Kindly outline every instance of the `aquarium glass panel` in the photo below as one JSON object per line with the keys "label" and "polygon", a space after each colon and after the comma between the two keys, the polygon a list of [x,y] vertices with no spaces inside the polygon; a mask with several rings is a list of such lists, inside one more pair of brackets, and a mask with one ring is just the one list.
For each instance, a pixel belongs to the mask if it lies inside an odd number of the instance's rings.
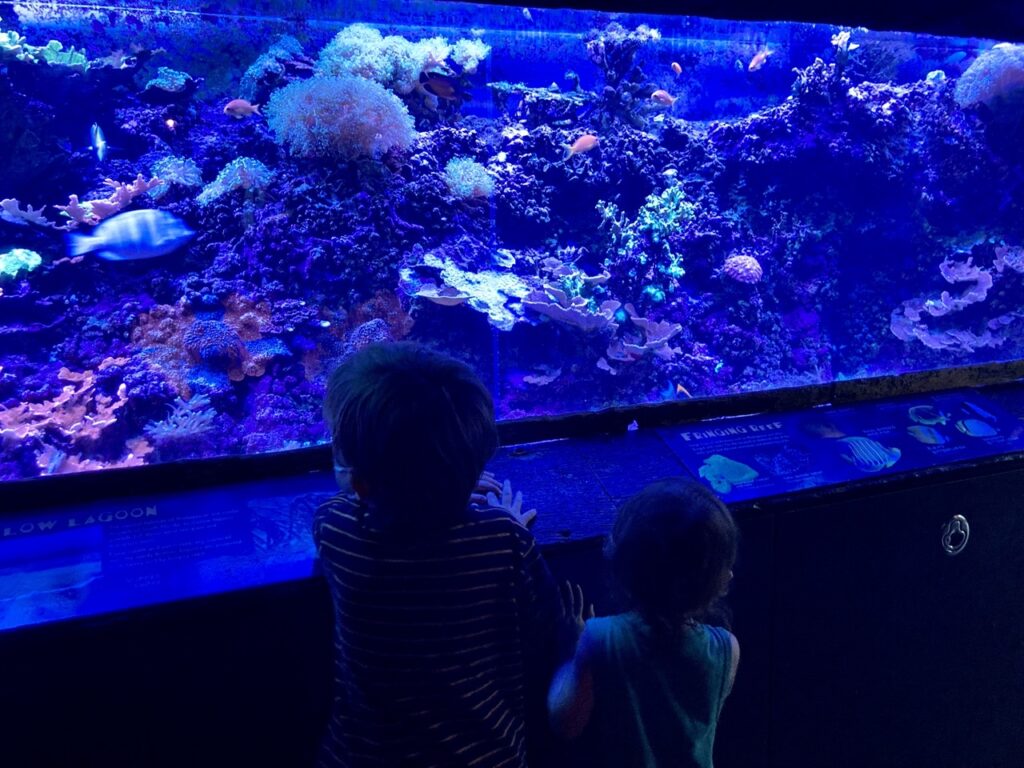
{"label": "aquarium glass panel", "polygon": [[320,407],[328,371],[368,344],[413,339],[467,361],[490,387],[499,417],[506,421],[1024,358],[1024,212],[1022,202],[1024,47],[995,41],[780,22],[770,23],[427,2],[268,2],[257,4],[0,3],[0,480],[229,455],[268,453],[319,444],[326,438]]}

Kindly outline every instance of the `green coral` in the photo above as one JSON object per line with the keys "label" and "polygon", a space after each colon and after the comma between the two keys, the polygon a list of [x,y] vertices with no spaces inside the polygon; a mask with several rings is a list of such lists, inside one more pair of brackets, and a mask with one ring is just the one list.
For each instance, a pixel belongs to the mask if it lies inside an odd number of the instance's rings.
{"label": "green coral", "polygon": [[20,271],[30,272],[40,266],[42,262],[41,256],[35,251],[19,248],[15,248],[5,253],[0,253],[0,277],[16,277]]}
{"label": "green coral", "polygon": [[247,157],[239,157],[224,167],[213,182],[205,186],[196,199],[200,206],[204,206],[239,188],[249,191],[255,191],[263,188],[271,181],[273,174],[271,170],[261,162],[255,159]]}
{"label": "green coral", "polygon": [[445,167],[445,179],[448,187],[452,194],[459,198],[488,197],[492,195],[494,190],[494,179],[483,165],[467,157],[451,159]]}
{"label": "green coral", "polygon": [[63,67],[83,73],[89,69],[90,63],[87,57],[73,46],[66,50],[62,43],[56,40],[50,40],[45,46],[36,46],[28,44],[25,38],[17,32],[0,30],[0,58],[13,57],[20,61],[31,64],[44,64],[57,67]]}
{"label": "green coral", "polygon": [[159,67],[157,71],[157,76],[148,81],[145,87],[145,91],[155,90],[159,90],[171,93],[182,93],[193,83],[193,79],[189,74],[167,67]]}
{"label": "green coral", "polygon": [[646,265],[650,257],[655,257],[657,270],[670,278],[677,279],[686,274],[682,264],[682,255],[673,252],[670,240],[672,235],[679,232],[686,223],[694,218],[695,206],[686,200],[682,188],[677,184],[671,184],[659,194],[651,194],[640,209],[635,220],[630,221],[614,202],[599,202],[597,207],[602,219],[602,227],[609,238],[610,244],[617,257],[608,260],[608,264],[634,259],[641,265]]}

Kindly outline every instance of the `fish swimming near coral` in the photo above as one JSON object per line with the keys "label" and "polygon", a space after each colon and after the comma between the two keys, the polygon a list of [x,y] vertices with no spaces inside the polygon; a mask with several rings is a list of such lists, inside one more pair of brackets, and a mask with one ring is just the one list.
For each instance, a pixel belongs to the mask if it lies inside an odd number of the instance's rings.
{"label": "fish swimming near coral", "polygon": [[944,414],[938,409],[930,405],[912,406],[908,411],[909,418],[919,424],[927,425],[946,424],[948,421],[948,414]]}
{"label": "fish swimming near coral", "polygon": [[95,153],[98,160],[102,162],[108,153],[109,147],[104,134],[98,123],[93,123],[90,129],[90,137],[91,143],[90,147]]}
{"label": "fish swimming near coral", "polygon": [[426,92],[442,100],[449,101],[468,100],[466,94],[461,90],[457,81],[453,78],[437,72],[421,72],[419,79],[420,85]]}
{"label": "fish swimming near coral", "polygon": [[653,92],[650,97],[652,101],[663,106],[672,106],[677,99],[664,90],[660,89]]}
{"label": "fish swimming near coral", "polygon": [[253,104],[245,99],[238,98],[230,101],[226,104],[223,110],[224,114],[239,120],[252,116],[261,114],[258,104]]}
{"label": "fish swimming near coral", "polygon": [[671,69],[677,78],[681,75],[682,69],[681,65],[677,62],[671,62]]}
{"label": "fish swimming near coral", "polygon": [[754,54],[747,67],[747,71],[752,73],[758,71],[766,64],[768,59],[774,52],[766,46],[762,48]]}
{"label": "fish swimming near coral", "polygon": [[965,435],[973,437],[989,437],[998,434],[997,430],[986,422],[976,419],[965,419],[956,422],[956,426],[959,431]]}
{"label": "fish swimming near coral", "polygon": [[932,427],[920,425],[915,425],[907,428],[907,432],[913,437],[920,442],[927,445],[942,445],[948,442],[948,438],[940,432]]}
{"label": "fish swimming near coral", "polygon": [[91,235],[71,234],[68,238],[68,249],[71,256],[78,256],[95,251],[101,259],[115,261],[145,259],[166,255],[184,245],[195,233],[182,221],[167,211],[147,209],[118,214],[104,221],[94,229]]}
{"label": "fish swimming near coral", "polygon": [[588,152],[598,146],[600,140],[597,136],[590,134],[586,134],[576,139],[572,144],[565,147],[565,154],[563,160],[567,160],[576,155]]}
{"label": "fish swimming near coral", "polygon": [[891,467],[901,458],[901,451],[897,448],[887,448],[880,443],[872,439],[860,436],[839,438],[839,443],[843,444],[842,458],[855,467],[865,472],[877,472]]}
{"label": "fish swimming near coral", "polygon": [[748,484],[758,477],[759,473],[751,467],[743,463],[728,458],[719,454],[715,454],[705,459],[699,470],[699,475],[707,481],[716,492],[727,493],[731,491],[734,486]]}

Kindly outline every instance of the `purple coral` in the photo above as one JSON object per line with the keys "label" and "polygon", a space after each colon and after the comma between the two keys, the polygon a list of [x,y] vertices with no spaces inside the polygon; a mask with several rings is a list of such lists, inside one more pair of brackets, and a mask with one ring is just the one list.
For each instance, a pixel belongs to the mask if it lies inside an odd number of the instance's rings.
{"label": "purple coral", "polygon": [[196,362],[201,362],[224,368],[228,368],[238,364],[243,355],[242,341],[237,332],[222,320],[195,320],[184,335],[183,341],[190,358]]}

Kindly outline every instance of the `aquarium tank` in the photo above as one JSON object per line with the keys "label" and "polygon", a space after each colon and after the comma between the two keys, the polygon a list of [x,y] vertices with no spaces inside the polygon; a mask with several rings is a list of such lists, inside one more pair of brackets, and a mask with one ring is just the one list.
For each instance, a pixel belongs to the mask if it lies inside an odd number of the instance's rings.
{"label": "aquarium tank", "polygon": [[214,457],[263,454],[324,443],[321,401],[330,370],[368,344],[412,339],[467,361],[488,384],[500,420],[517,420],[1024,358],[1024,142],[1024,48],[1013,43],[779,21],[774,23],[398,0],[262,4],[258,14],[184,0],[155,7],[137,3],[0,3],[0,480]]}

